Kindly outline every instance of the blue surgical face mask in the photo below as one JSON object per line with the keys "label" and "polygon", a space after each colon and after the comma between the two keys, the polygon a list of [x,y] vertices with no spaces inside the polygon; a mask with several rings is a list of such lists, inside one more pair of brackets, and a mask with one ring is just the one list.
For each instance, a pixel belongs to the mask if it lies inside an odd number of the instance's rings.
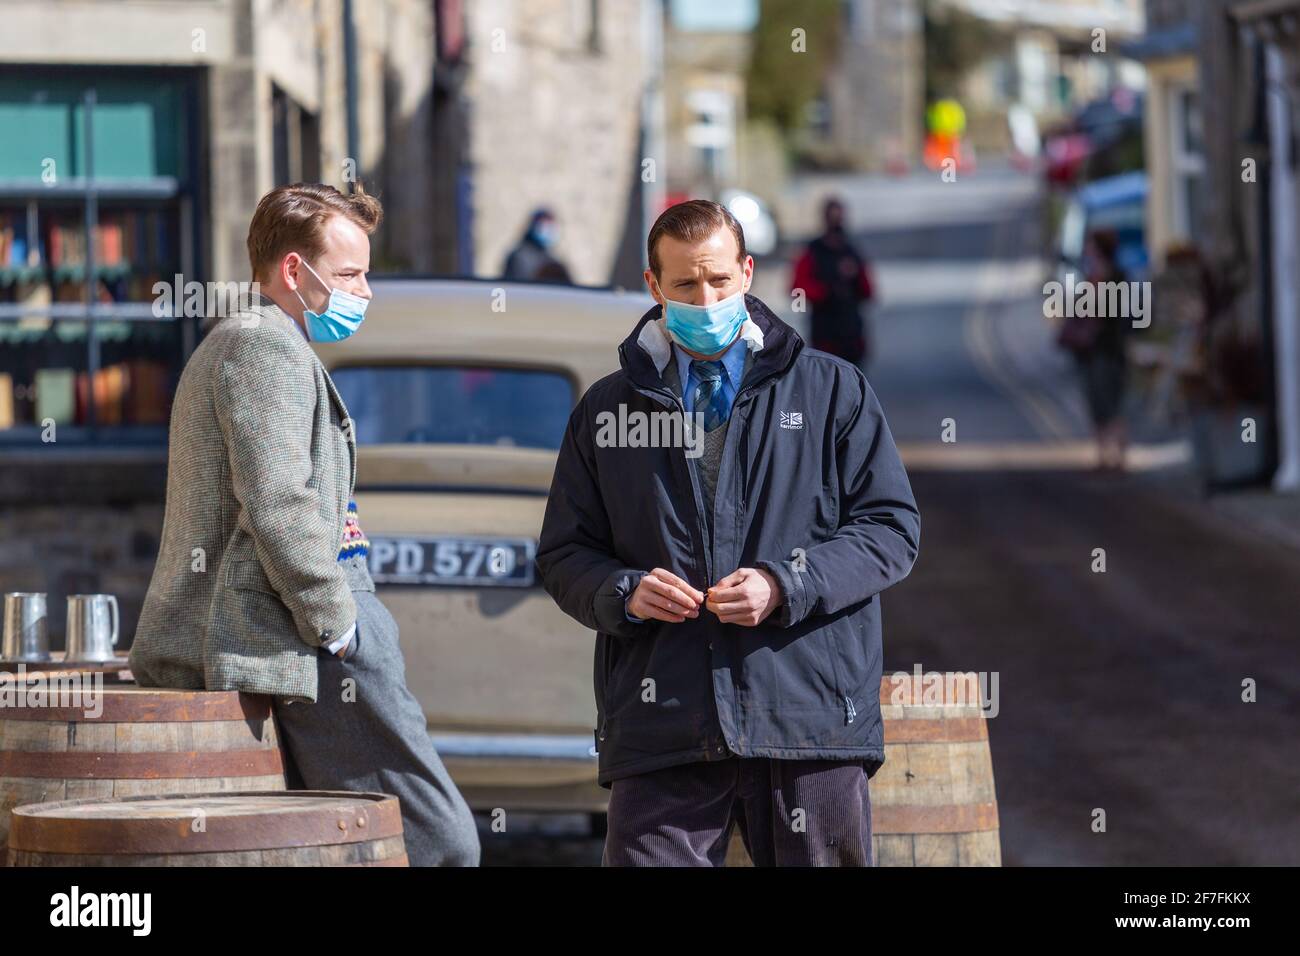
{"label": "blue surgical face mask", "polygon": [[703,355],[713,355],[727,348],[735,338],[748,316],[744,301],[744,291],[739,292],[706,306],[691,305],[666,298],[664,309],[668,333],[680,346]]}
{"label": "blue surgical face mask", "polygon": [[300,293],[295,291],[303,305],[309,340],[316,342],[342,341],[355,333],[362,323],[369,300],[344,291],[328,287],[304,258],[303,263],[331,294],[325,313],[316,313],[308,308]]}
{"label": "blue surgical face mask", "polygon": [[552,246],[556,238],[556,227],[549,222],[545,221],[536,224],[532,230],[532,234],[535,241],[544,248],[548,248]]}

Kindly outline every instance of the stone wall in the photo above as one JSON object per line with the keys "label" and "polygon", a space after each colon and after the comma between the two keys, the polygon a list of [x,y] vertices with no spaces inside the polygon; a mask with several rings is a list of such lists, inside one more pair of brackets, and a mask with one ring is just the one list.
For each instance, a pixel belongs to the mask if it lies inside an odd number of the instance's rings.
{"label": "stone wall", "polygon": [[841,40],[840,54],[827,82],[827,99],[831,115],[830,145],[840,161],[854,169],[879,171],[891,163],[912,162],[920,153],[924,108],[924,48],[921,12],[916,0],[894,0],[889,5],[857,2],[854,15]]}
{"label": "stone wall", "polygon": [[63,649],[68,594],[109,592],[117,596],[121,613],[121,648],[130,645],[157,558],[163,521],[166,467],[165,450],[88,452],[80,450],[44,449],[27,453],[6,450],[0,476],[0,520],[6,529],[6,546],[0,549],[0,591],[46,591],[51,648]]}
{"label": "stone wall", "polygon": [[472,224],[475,275],[499,276],[508,251],[521,236],[532,208],[544,204],[556,210],[559,231],[556,255],[565,262],[575,283],[602,284],[609,282],[628,221],[629,193],[642,172],[637,146],[644,77],[639,0],[603,0],[593,30],[592,3],[563,0],[480,0],[466,5],[468,53],[468,158],[473,185]]}

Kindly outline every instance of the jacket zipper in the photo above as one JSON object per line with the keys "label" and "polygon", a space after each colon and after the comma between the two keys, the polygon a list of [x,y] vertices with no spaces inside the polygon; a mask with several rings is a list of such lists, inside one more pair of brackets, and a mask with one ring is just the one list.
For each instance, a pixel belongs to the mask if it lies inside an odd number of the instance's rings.
{"label": "jacket zipper", "polygon": [[[703,503],[694,471],[685,460],[683,450],[683,461],[691,486],[695,507],[698,537],[702,547],[707,579],[713,581],[712,555],[710,553],[714,542],[703,526]],[[683,427],[686,423],[686,415],[683,399],[673,394],[670,389],[645,388],[633,384],[633,388],[665,405],[674,404],[683,417]],[[759,385],[765,383],[770,376],[765,376],[762,380],[741,388],[733,400],[730,421],[743,399],[748,401]],[[600,741],[604,740],[604,719],[599,734]],[[705,538],[709,537],[709,548],[703,549]],[[710,752],[707,759],[713,758],[714,754]],[[850,700],[849,707],[853,707]]]}
{"label": "jacket zipper", "polygon": [[837,641],[832,636],[829,649],[831,667],[834,675],[835,685],[835,693],[841,698],[846,726],[853,723],[857,715],[856,709],[851,696],[846,692],[849,688],[841,669],[840,647]]}
{"label": "jacket zipper", "polygon": [[[689,464],[685,459],[683,449],[683,462],[691,488],[697,525],[697,539],[700,543],[703,561],[706,579],[712,582],[713,576],[712,557],[710,553],[712,545],[710,538],[708,548],[703,547],[708,536],[703,517],[703,502],[695,475]],[[667,399],[661,404],[674,404],[682,415],[683,427],[686,428],[686,414],[683,400],[668,390],[654,389],[645,389],[635,386],[639,392],[653,396],[656,400]]]}
{"label": "jacket zipper", "polygon": [[[611,649],[607,640],[605,644],[601,662],[602,674],[602,696],[608,698],[610,689],[611,655]],[[601,711],[597,735],[597,746],[595,750],[599,751],[599,745],[605,741],[607,733],[608,717],[608,712],[607,709]]]}
{"label": "jacket zipper", "polygon": [[[703,517],[703,500],[693,471],[686,462],[686,471],[691,483],[697,522],[697,528],[701,545],[708,536]],[[662,404],[674,404],[682,415],[684,425],[686,420],[683,400],[666,389],[645,388],[633,385],[636,390],[653,397]],[[759,386],[765,384],[771,376],[766,377],[739,390],[733,401],[729,421],[734,417],[743,399],[748,402]],[[713,570],[711,550],[713,542],[711,538],[703,556],[707,579],[713,581]],[[742,481],[742,494],[747,493],[746,482]],[[746,477],[742,469],[742,480]]]}

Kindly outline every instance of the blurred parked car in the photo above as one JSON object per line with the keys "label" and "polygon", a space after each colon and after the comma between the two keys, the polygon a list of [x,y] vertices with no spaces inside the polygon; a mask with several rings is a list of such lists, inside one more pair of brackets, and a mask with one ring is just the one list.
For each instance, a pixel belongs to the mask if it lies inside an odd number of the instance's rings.
{"label": "blurred parked car", "polygon": [[378,278],[365,324],[348,342],[316,345],[354,420],[359,451],[356,496],[359,521],[370,542],[370,567],[380,596],[398,622],[409,686],[424,708],[430,732],[454,780],[474,809],[510,808],[525,811],[603,812],[608,794],[596,784],[593,634],[560,611],[538,582],[533,561],[556,456],[572,408],[590,384],[617,368],[619,344],[652,301],[645,295],[553,285],[459,280]]}
{"label": "blurred parked car", "polygon": [[1141,136],[1144,99],[1141,93],[1124,87],[1116,87],[1107,95],[1084,105],[1075,116],[1074,127],[1088,137],[1094,151],[1108,148],[1128,136],[1133,135]]}
{"label": "blurred parked car", "polygon": [[[779,237],[777,225],[768,205],[758,195],[742,190],[731,188],[719,191],[717,201],[726,207],[741,224],[748,253],[755,256],[771,255],[776,249]],[[667,193],[663,204],[655,215],[674,205],[699,197],[687,192],[674,191]]]}
{"label": "blurred parked car", "polygon": [[1050,185],[1067,186],[1083,179],[1094,179],[1141,166],[1144,99],[1142,94],[1118,86],[1108,94],[1081,107],[1066,125],[1047,135],[1044,144],[1044,173]]}
{"label": "blurred parked car", "polygon": [[1118,236],[1117,263],[1131,282],[1144,279],[1148,269],[1148,256],[1145,239],[1145,205],[1148,186],[1146,173],[1134,172],[1097,180],[1079,189],[1070,197],[1061,224],[1058,240],[1059,262],[1059,278],[1063,281],[1066,273],[1074,272],[1076,279],[1081,279],[1083,270],[1082,258],[1086,235],[1095,229],[1114,229]]}
{"label": "blurred parked car", "polygon": [[1062,130],[1049,135],[1045,141],[1043,150],[1044,160],[1044,173],[1049,184],[1060,186],[1070,184],[1076,181],[1091,149],[1088,138],[1084,133]]}
{"label": "blurred parked car", "polygon": [[753,256],[765,256],[774,253],[778,240],[778,233],[775,221],[764,201],[752,193],[729,188],[721,193],[718,201],[728,209],[741,224],[745,239],[746,251]]}

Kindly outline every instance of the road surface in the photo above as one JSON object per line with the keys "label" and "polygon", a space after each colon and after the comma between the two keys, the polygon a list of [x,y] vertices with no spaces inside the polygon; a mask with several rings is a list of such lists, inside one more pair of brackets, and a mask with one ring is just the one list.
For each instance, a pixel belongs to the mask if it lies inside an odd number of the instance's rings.
{"label": "road surface", "polygon": [[[1188,448],[1175,423],[1155,422],[1136,408],[1136,471],[1122,478],[1092,475],[1087,420],[1072,370],[1042,317],[1044,228],[1033,180],[995,171],[951,184],[933,178],[802,180],[785,200],[810,223],[822,195],[834,190],[847,201],[850,226],[874,260],[882,302],[874,315],[875,350],[867,371],[906,459],[922,515],[921,557],[909,578],[884,595],[885,670],[972,671],[998,674],[998,713],[989,723],[1005,865],[1300,864],[1300,767],[1295,740],[1300,718],[1300,551],[1203,502],[1188,469]],[[566,836],[484,834],[485,863],[599,863],[600,840],[574,831]],[[784,264],[763,262],[753,291],[802,330],[807,317],[791,312]],[[1257,702],[1242,702],[1246,682],[1256,686]],[[1105,572],[1093,571],[1097,549],[1104,550]],[[956,442],[942,442],[945,423],[955,427]]]}

